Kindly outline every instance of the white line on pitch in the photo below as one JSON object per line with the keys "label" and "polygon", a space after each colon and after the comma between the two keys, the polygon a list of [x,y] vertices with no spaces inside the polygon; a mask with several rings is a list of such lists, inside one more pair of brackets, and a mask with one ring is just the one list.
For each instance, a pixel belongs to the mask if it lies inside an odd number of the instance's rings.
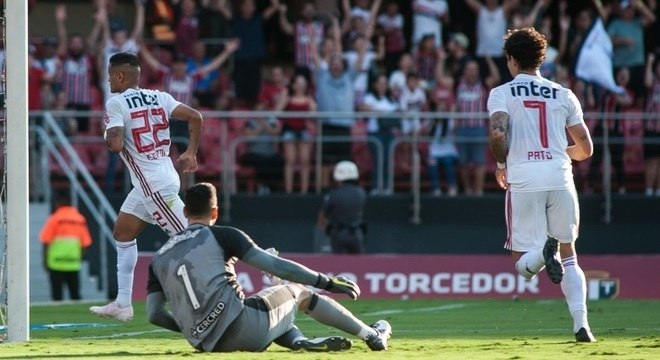
{"label": "white line on pitch", "polygon": [[427,312],[436,311],[451,310],[465,307],[465,304],[461,303],[455,304],[450,304],[434,307],[419,308],[407,309],[395,309],[379,311],[360,314],[367,316],[388,315],[397,314],[405,312]]}
{"label": "white line on pitch", "polygon": [[154,330],[134,332],[118,333],[117,334],[105,335],[93,336],[77,337],[73,339],[80,340],[103,339],[116,338],[120,337],[133,336],[137,336],[152,333],[165,332],[170,330],[164,329],[154,329]]}

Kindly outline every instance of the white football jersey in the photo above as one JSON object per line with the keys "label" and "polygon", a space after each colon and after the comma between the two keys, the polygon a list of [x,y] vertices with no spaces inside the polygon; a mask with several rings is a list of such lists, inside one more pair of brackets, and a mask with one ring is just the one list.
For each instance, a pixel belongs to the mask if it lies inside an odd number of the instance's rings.
{"label": "white football jersey", "polygon": [[583,122],[583,114],[579,101],[572,91],[542,77],[524,74],[519,74],[511,81],[491,90],[488,102],[488,111],[490,115],[496,112],[504,112],[509,115],[507,169],[507,179],[511,191],[524,192],[566,189],[574,187],[571,160],[566,151],[568,144],[566,128]]}
{"label": "white football jersey", "polygon": [[120,155],[130,173],[132,183],[135,188],[140,190],[147,196],[171,184],[180,182],[178,174],[169,156],[171,142],[170,133],[169,119],[173,111],[180,103],[167,93],[155,90],[143,89],[129,89],[112,97],[107,101],[104,121],[106,129],[116,127],[124,127],[124,147]]}

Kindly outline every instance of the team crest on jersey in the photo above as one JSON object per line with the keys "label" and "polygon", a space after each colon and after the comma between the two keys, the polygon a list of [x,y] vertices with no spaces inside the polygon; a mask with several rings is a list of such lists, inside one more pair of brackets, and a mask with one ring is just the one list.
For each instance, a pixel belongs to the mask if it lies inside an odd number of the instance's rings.
{"label": "team crest on jersey", "polygon": [[601,270],[592,270],[590,271],[585,271],[585,275],[587,284],[587,296],[589,300],[608,299],[613,299],[618,296],[620,288],[620,280],[617,278],[611,278],[608,272]]}
{"label": "team crest on jersey", "polygon": [[104,114],[104,118],[103,120],[105,125],[107,125],[111,122],[110,121],[109,117],[106,111]]}

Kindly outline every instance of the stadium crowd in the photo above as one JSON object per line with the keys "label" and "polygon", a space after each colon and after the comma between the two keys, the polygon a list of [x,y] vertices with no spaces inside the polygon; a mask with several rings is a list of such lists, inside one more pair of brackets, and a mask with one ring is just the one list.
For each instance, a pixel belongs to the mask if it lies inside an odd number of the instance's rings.
{"label": "stadium crowd", "polygon": [[[181,102],[201,110],[317,111],[324,112],[365,111],[383,113],[381,117],[363,119],[327,118],[320,122],[308,118],[229,119],[229,140],[242,136],[260,140],[238,148],[238,173],[250,179],[248,190],[264,194],[273,191],[307,193],[310,187],[315,133],[334,136],[375,136],[386,149],[397,139],[404,140],[419,136],[429,141],[399,143],[394,154],[395,189],[405,189],[413,151],[421,152],[427,191],[435,195],[479,195],[496,187],[486,174],[495,167],[486,147],[487,119],[468,115],[484,112],[489,89],[511,79],[501,47],[506,29],[534,26],[546,36],[550,44],[541,74],[573,90],[582,103],[584,111],[606,115],[587,120],[596,140],[603,136],[603,124],[608,126],[615,188],[622,194],[628,190],[643,191],[649,196],[660,196],[660,119],[643,119],[640,113],[660,113],[660,51],[657,0],[571,2],[564,0],[415,0],[411,1],[367,0],[308,1],[298,0],[96,0],[87,7],[94,24],[86,34],[69,31],[77,19],[67,10],[75,2],[30,1],[32,12],[40,6],[52,6],[56,26],[50,35],[32,38],[30,47],[29,102],[30,110],[101,110],[110,95],[105,75],[109,56],[119,52],[139,53],[143,66],[142,87],[166,90]],[[575,77],[575,65],[581,46],[595,19],[601,16],[613,44],[613,75],[625,92],[621,96]],[[376,147],[356,139],[350,146],[329,143],[323,147],[324,164],[352,158],[360,168],[363,184],[377,192]],[[206,118],[198,177],[218,179],[222,166],[219,119]],[[108,154],[88,143],[77,148],[94,173],[111,184],[117,170],[116,159]],[[600,190],[602,147],[597,146],[594,160],[576,167],[577,186],[588,192]],[[101,120],[83,116],[59,119],[69,137],[101,136]],[[457,116],[424,118],[414,114],[429,111],[461,113]],[[632,114],[633,120],[605,117],[609,113]],[[174,141],[186,131],[172,122]],[[387,155],[381,172],[389,173]],[[330,186],[327,174],[323,176],[323,187]],[[632,185],[631,177],[645,178]],[[120,14],[134,14],[132,20]]]}

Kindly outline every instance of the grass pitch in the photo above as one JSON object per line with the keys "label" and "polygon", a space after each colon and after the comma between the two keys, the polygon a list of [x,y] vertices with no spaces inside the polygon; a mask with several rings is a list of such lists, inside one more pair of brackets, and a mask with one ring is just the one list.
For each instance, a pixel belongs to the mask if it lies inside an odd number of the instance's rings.
{"label": "grass pitch", "polygon": [[[143,303],[135,303],[135,320],[126,324],[96,318],[89,314],[85,305],[33,306],[31,313],[32,325],[59,324],[61,328],[31,330],[32,342],[0,345],[0,359],[143,359],[213,358],[250,359],[340,359],[345,356],[351,359],[424,359],[572,359],[660,359],[660,301],[609,300],[589,303],[589,315],[592,328],[599,342],[595,344],[575,344],[572,332],[572,323],[564,302],[560,300],[442,300],[375,300],[341,301],[367,324],[379,319],[386,319],[392,324],[393,332],[389,352],[372,353],[361,340],[354,338],[354,347],[347,352],[326,354],[295,352],[273,345],[264,353],[212,354],[197,353],[179,334],[163,330],[146,323]],[[297,323],[307,336],[339,335],[341,332],[318,323],[301,313]],[[79,324],[70,328],[66,324]]]}

